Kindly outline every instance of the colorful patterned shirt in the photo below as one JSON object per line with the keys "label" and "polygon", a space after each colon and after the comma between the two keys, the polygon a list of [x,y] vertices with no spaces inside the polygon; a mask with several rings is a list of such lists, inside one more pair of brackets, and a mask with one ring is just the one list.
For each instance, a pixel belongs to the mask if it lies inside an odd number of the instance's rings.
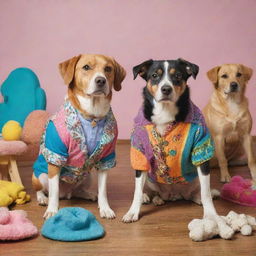
{"label": "colorful patterned shirt", "polygon": [[[67,99],[64,104],[58,112],[52,117],[50,119],[46,125],[45,130],[42,136],[39,155],[33,166],[35,176],[38,177],[42,173],[48,173],[47,167],[49,162],[50,163],[61,167],[61,172],[60,179],[69,183],[75,183],[86,177],[89,171],[93,168],[99,170],[109,169],[115,166],[115,146],[118,133],[116,121],[111,109],[110,110],[105,119],[99,122],[99,127],[96,127],[95,131],[92,130],[88,132],[88,128],[86,120],[81,120],[81,116]],[[90,140],[92,135],[98,142],[94,143]],[[87,126],[87,132],[85,130]]]}
{"label": "colorful patterned shirt", "polygon": [[142,108],[140,110],[136,118],[134,128],[131,137],[131,164],[133,169],[143,171],[147,171],[149,177],[152,182],[165,183],[165,184],[184,183],[192,181],[197,175],[196,165],[197,166],[212,158],[214,153],[214,148],[213,143],[201,112],[191,101],[189,111],[189,112],[184,122],[173,122],[169,124],[164,135],[162,136],[158,133],[154,124],[145,119]]}

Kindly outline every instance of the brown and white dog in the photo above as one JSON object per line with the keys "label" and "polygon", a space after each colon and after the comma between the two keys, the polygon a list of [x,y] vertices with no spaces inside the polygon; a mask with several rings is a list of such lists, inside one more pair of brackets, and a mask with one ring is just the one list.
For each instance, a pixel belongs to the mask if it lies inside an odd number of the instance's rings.
{"label": "brown and white dog", "polygon": [[[68,85],[68,93],[66,99],[71,105],[75,113],[79,113],[85,119],[93,121],[96,126],[97,122],[108,116],[108,113],[111,111],[110,106],[112,95],[112,87],[118,92],[121,88],[121,84],[126,74],[124,68],[116,62],[113,58],[102,55],[84,54],[72,58],[64,62],[59,64],[59,69],[66,85]],[[36,175],[34,167],[34,173],[32,179],[33,186],[37,192],[37,200],[40,205],[49,205],[43,217],[48,218],[57,213],[59,205],[59,198],[64,198],[79,197],[87,199],[96,200],[97,196],[92,193],[87,191],[90,185],[90,173],[86,173],[86,179],[80,181],[76,184],[70,184],[60,181],[60,174],[62,166],[58,166],[44,159],[48,172],[43,173]],[[107,177],[107,171],[98,169],[98,205],[101,217],[110,218],[114,218],[115,215],[108,203],[106,187]],[[117,131],[113,143],[114,149],[117,135]],[[116,126],[116,122],[113,116],[113,122]],[[48,199],[45,195],[48,194]]]}
{"label": "brown and white dog", "polygon": [[230,182],[230,175],[228,171],[228,160],[236,160],[241,153],[242,147],[245,151],[248,159],[248,163],[253,180],[256,181],[256,160],[255,155],[253,152],[252,137],[250,134],[252,126],[252,119],[248,107],[248,101],[245,95],[246,86],[252,75],[253,71],[252,69],[241,64],[226,64],[212,68],[212,69],[207,72],[207,76],[214,86],[214,91],[208,103],[203,111],[208,126],[215,143],[215,152],[219,164],[221,176],[221,182]]}

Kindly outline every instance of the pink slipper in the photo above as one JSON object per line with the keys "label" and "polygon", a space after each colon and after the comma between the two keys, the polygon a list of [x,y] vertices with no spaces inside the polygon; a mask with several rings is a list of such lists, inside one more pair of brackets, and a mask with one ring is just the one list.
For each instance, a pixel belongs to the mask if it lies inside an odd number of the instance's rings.
{"label": "pink slipper", "polygon": [[256,207],[256,187],[252,185],[252,181],[248,179],[244,179],[240,176],[235,176],[231,179],[230,183],[224,184],[221,190],[221,197],[224,199],[241,205],[248,206]]}
{"label": "pink slipper", "polygon": [[30,220],[27,219],[27,214],[24,210],[19,210],[9,211],[8,208],[2,207],[0,209],[0,240],[19,240],[27,238],[34,236],[38,234],[38,230],[37,229]]}

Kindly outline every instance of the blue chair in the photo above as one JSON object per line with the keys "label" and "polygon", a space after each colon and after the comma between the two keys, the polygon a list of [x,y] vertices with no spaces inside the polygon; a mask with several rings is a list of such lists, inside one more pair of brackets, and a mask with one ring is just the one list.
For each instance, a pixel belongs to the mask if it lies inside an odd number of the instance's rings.
{"label": "blue chair", "polygon": [[10,73],[8,77],[3,83],[1,87],[0,91],[4,99],[4,103],[0,103],[0,133],[3,126],[7,121],[12,120],[18,121],[22,127],[26,118],[32,111],[37,110],[46,110],[46,96],[44,90],[40,88],[40,84],[38,79],[36,75],[31,69],[25,68],[17,68]]}

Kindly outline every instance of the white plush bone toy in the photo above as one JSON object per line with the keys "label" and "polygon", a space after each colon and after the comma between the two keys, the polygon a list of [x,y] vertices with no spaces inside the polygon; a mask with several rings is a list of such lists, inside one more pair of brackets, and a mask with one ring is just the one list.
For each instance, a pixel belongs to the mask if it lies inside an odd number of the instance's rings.
{"label": "white plush bone toy", "polygon": [[238,214],[233,211],[230,211],[228,215],[223,217],[228,225],[236,232],[238,232],[240,231],[242,235],[251,235],[253,230],[256,230],[256,219],[253,217],[248,215],[242,214]]}
{"label": "white plush bone toy", "polygon": [[218,235],[219,233],[219,229],[216,223],[216,222],[213,221],[209,219],[193,219],[188,225],[188,229],[190,230],[189,237],[194,241],[203,241],[211,239],[213,237]]}
{"label": "white plush bone toy", "polygon": [[[222,216],[223,219],[226,223],[231,228],[233,232],[226,233],[230,235],[225,239],[231,239],[233,236],[235,232],[241,232],[242,235],[251,235],[253,230],[256,230],[256,219],[253,217],[248,215],[242,214],[238,214],[231,210],[227,216]],[[194,219],[189,223],[188,228],[190,230],[189,237],[194,241],[204,241],[209,239],[220,234],[219,231],[217,224],[209,219]]]}

